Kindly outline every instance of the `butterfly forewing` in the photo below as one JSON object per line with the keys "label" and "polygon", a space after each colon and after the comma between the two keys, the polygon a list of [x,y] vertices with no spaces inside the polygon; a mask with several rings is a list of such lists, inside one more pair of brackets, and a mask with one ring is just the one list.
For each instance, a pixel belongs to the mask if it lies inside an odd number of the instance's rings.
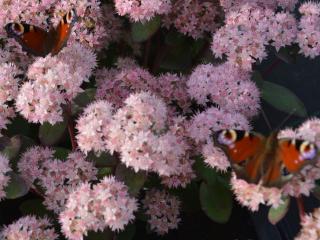
{"label": "butterfly forewing", "polygon": [[281,159],[288,172],[293,173],[293,174],[299,172],[303,166],[307,164],[314,163],[316,159],[318,152],[318,150],[315,144],[311,143],[308,141],[296,139],[283,139],[279,140],[279,156]]}
{"label": "butterfly forewing", "polygon": [[55,40],[54,45],[51,51],[51,52],[54,56],[56,54],[65,46],[68,39],[71,33],[71,31],[72,27],[77,19],[77,16],[74,10],[71,10],[65,15],[64,16],[59,23],[55,31]]}
{"label": "butterfly forewing", "polygon": [[260,169],[261,162],[263,159],[259,153],[264,147],[265,141],[265,137],[257,133],[244,131],[240,130],[234,130],[230,129],[228,130],[224,130],[217,132],[217,134],[215,142],[224,150],[228,157],[230,161],[231,165],[237,174],[237,176],[246,180],[250,182],[255,182],[259,179],[261,174]]}
{"label": "butterfly forewing", "polygon": [[17,42],[19,42],[23,49],[24,50],[36,56],[43,56],[47,55],[50,51],[52,47],[53,46],[48,46],[46,45],[48,38],[48,32],[38,27],[23,23],[10,23],[5,26],[5,28],[9,37],[13,37]]}

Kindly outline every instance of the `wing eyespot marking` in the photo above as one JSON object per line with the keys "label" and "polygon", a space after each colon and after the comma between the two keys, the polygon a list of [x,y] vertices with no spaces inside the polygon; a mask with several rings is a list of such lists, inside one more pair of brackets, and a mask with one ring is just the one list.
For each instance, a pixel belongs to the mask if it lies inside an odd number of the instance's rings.
{"label": "wing eyespot marking", "polygon": [[234,143],[237,139],[237,132],[234,130],[224,130],[219,134],[218,139],[218,143],[225,145],[229,145],[228,146],[235,144]]}
{"label": "wing eyespot marking", "polygon": [[11,26],[11,31],[15,34],[19,36],[23,34],[25,31],[25,29],[23,25],[19,23],[12,23]]}
{"label": "wing eyespot marking", "polygon": [[302,141],[299,143],[299,147],[298,149],[300,152],[301,156],[303,160],[310,160],[316,157],[317,153],[317,149],[316,149],[315,145],[307,141]]}

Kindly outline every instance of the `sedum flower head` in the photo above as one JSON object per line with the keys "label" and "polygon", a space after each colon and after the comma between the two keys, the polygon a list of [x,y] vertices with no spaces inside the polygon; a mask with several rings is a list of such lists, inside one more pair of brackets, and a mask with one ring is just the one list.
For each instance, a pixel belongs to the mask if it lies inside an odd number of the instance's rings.
{"label": "sedum flower head", "polygon": [[53,226],[47,218],[36,218],[38,217],[28,215],[19,219],[15,222],[9,225],[4,227],[4,228],[0,233],[0,238],[4,240],[37,240],[41,239],[52,240],[58,239],[58,234],[56,234]]}
{"label": "sedum flower head", "polygon": [[137,210],[137,205],[136,200],[128,195],[128,189],[123,183],[118,181],[113,177],[104,177],[101,182],[91,188],[88,183],[83,183],[69,195],[67,203],[64,211],[60,213],[60,222],[62,225],[62,231],[67,238],[71,240],[82,240],[84,235],[85,237],[88,231],[101,231],[108,227],[114,230],[120,230],[124,229],[124,226],[134,219],[133,212]]}
{"label": "sedum flower head", "polygon": [[148,222],[150,224],[151,230],[155,232],[159,235],[163,235],[167,233],[172,229],[176,229],[181,219],[179,217],[180,205],[180,201],[174,196],[169,195],[167,192],[153,189],[146,193],[146,195],[143,201],[143,207],[145,210],[145,214],[149,217]]}

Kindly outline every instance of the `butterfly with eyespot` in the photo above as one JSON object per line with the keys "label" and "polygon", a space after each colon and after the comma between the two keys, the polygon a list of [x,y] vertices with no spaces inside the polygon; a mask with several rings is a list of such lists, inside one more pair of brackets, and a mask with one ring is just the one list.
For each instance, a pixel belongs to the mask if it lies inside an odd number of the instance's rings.
{"label": "butterfly with eyespot", "polygon": [[298,174],[305,165],[315,163],[318,155],[318,150],[315,144],[305,140],[284,138],[279,140],[277,137],[277,132],[273,132],[267,138],[258,133],[231,129],[218,131],[214,135],[214,142],[217,146],[222,148],[228,157],[232,167],[238,177],[247,181],[248,182],[258,184],[261,180],[263,186],[270,187],[276,187],[280,188],[284,185],[296,174]]}
{"label": "butterfly with eyespot", "polygon": [[48,31],[36,26],[31,25],[24,23],[15,23],[17,22],[8,23],[5,27],[8,36],[13,38],[22,46],[23,50],[35,56],[40,56],[44,57],[50,53],[53,55],[57,54],[66,44],[71,32],[72,27],[78,18],[74,9],[72,9],[62,17],[57,27],[55,28],[51,26],[50,30]]}

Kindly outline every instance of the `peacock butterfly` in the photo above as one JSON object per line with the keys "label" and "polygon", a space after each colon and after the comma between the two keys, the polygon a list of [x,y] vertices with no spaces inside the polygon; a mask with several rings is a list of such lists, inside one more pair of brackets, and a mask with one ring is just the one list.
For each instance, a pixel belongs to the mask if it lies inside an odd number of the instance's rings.
{"label": "peacock butterfly", "polygon": [[305,140],[283,138],[285,139],[277,139],[277,132],[273,132],[267,138],[258,133],[231,129],[218,131],[215,135],[214,141],[218,146],[222,148],[228,157],[232,167],[238,177],[243,179],[251,183],[257,183],[261,181],[264,186],[269,187],[281,187],[291,179],[293,175],[297,174],[307,164],[315,163],[316,158],[318,154],[318,150],[315,144]]}
{"label": "peacock butterfly", "polygon": [[72,27],[78,18],[74,9],[73,9],[66,13],[63,17],[56,28],[52,27],[47,31],[39,27],[31,25],[24,23],[19,23],[15,22],[9,23],[4,27],[9,37],[13,38],[22,46],[23,50],[36,56],[41,56],[43,57],[50,53],[53,55],[57,54],[61,49],[65,46],[71,32]]}

